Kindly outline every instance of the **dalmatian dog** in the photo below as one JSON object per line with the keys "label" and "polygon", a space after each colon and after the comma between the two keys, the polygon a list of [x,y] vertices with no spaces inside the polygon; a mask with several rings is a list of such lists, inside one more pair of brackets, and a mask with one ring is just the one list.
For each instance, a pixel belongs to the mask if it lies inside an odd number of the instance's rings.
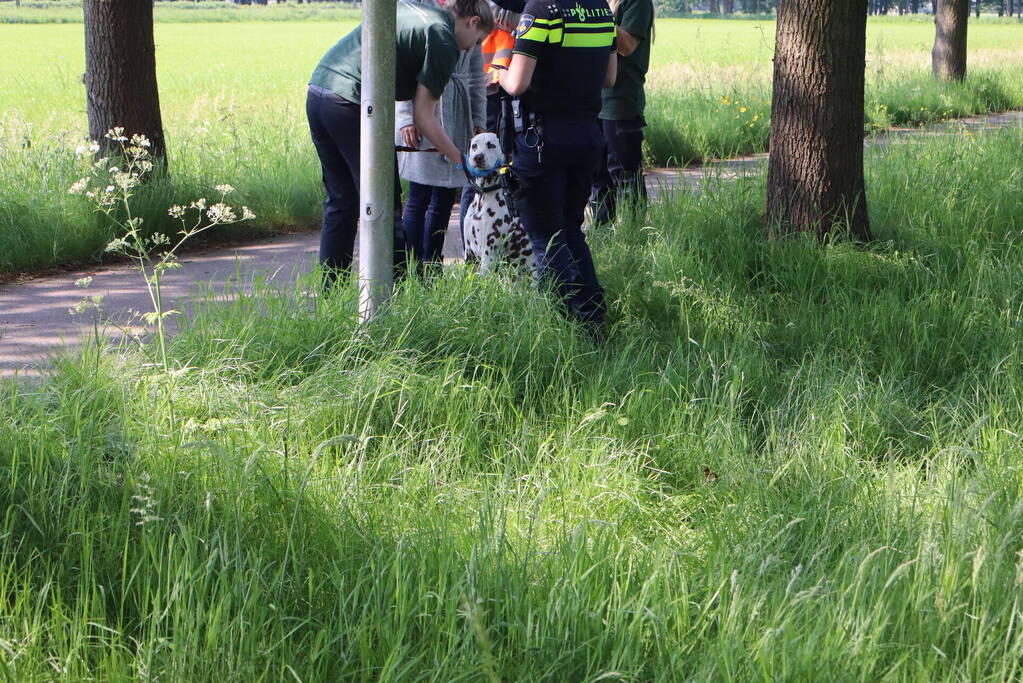
{"label": "dalmatian dog", "polygon": [[526,233],[507,196],[506,186],[502,184],[499,170],[504,162],[504,157],[497,135],[483,132],[472,139],[465,160],[467,174],[476,191],[467,211],[464,227],[464,241],[466,261],[479,260],[481,273],[488,273],[496,263],[506,262],[517,272],[535,274],[535,259],[533,249]]}

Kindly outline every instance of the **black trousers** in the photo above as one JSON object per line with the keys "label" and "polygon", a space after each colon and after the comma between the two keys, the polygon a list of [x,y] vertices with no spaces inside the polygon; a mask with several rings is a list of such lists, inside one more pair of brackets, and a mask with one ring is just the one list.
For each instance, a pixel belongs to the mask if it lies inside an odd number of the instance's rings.
{"label": "black trousers", "polygon": [[606,150],[600,170],[596,174],[590,198],[595,222],[610,222],[616,218],[618,204],[628,196],[628,200],[645,204],[647,197],[646,189],[642,174],[642,155],[643,129],[647,123],[641,116],[635,119],[619,121],[609,120],[601,120],[606,142]]}
{"label": "black trousers", "polygon": [[[349,271],[352,265],[360,202],[360,135],[361,115],[360,106],[347,100],[328,90],[315,86],[309,86],[306,107],[311,136],[321,164],[323,182],[326,191],[321,232],[319,260],[324,269],[324,284],[327,289],[333,285],[339,272]],[[394,242],[396,270],[401,271],[405,262],[405,249],[401,218],[401,189],[395,157],[394,184]]]}
{"label": "black trousers", "polygon": [[521,221],[528,234],[537,259],[540,277],[554,285],[571,315],[584,322],[601,324],[605,314],[605,296],[596,274],[591,254],[582,230],[585,207],[595,171],[599,164],[604,142],[601,129],[595,119],[559,119],[546,117],[540,133],[535,129],[517,135],[514,162],[519,184],[517,196]]}

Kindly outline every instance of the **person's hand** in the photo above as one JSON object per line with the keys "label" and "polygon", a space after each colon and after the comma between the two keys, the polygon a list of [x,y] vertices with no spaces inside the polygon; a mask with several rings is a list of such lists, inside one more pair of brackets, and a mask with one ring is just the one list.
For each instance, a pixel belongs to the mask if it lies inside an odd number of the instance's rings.
{"label": "person's hand", "polygon": [[479,135],[488,132],[485,128],[478,126],[474,126],[474,135]]}
{"label": "person's hand", "polygon": [[409,125],[400,129],[401,138],[405,146],[411,148],[416,148],[419,146],[420,136],[418,131],[415,125]]}

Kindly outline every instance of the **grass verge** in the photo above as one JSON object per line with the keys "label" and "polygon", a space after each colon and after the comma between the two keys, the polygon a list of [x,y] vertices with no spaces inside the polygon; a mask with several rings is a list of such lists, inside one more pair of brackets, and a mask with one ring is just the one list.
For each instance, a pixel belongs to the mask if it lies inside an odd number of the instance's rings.
{"label": "grass verge", "polygon": [[877,242],[866,249],[799,239],[766,242],[761,235],[762,179],[714,186],[701,196],[680,194],[592,240],[616,325],[607,346],[595,348],[531,290],[451,269],[428,284],[406,282],[388,313],[359,335],[351,291],[326,301],[275,289],[208,293],[171,343],[176,376],[168,379],[141,354],[121,356],[95,350],[64,359],[43,384],[0,384],[0,584],[6,607],[0,617],[0,662],[14,680],[104,680],[160,676],[180,680],[865,680],[1012,680],[1020,676],[1021,483],[1023,236],[1016,198],[1023,189],[1023,131],[895,142],[869,154],[868,183]]}

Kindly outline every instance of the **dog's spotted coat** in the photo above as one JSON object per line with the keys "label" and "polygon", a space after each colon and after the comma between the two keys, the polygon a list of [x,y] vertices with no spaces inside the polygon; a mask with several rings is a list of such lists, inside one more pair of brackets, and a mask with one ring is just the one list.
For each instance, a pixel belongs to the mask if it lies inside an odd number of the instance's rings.
{"label": "dog's spotted coat", "polygon": [[[492,190],[475,194],[468,208],[464,227],[465,256],[467,261],[479,259],[481,272],[487,273],[495,263],[504,261],[520,272],[535,273],[535,260],[532,247],[525,231],[510,205],[504,189],[498,186],[498,172],[476,180],[484,188],[495,186]],[[473,138],[467,155],[469,164],[478,169],[495,168],[504,158],[497,136],[491,133],[482,133]]]}

